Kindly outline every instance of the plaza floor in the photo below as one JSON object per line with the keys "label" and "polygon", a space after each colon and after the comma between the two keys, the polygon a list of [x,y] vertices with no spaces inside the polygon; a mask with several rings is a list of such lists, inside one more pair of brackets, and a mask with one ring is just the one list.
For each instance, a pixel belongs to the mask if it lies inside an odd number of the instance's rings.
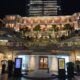
{"label": "plaza floor", "polygon": [[[19,78],[15,77],[8,77],[8,74],[2,74],[4,75],[0,75],[0,80],[60,80],[58,78],[48,79],[42,79],[44,78],[40,79],[36,79],[32,78],[33,79],[29,79],[26,77],[17,77]],[[80,76],[76,76],[71,80],[80,80]],[[67,78],[66,80],[68,80]]]}
{"label": "plaza floor", "polygon": [[3,74],[0,74],[0,80],[50,80],[54,79],[55,80],[59,80],[55,78],[54,75],[50,75],[52,74],[39,70],[41,71],[37,71],[31,72],[27,74],[23,74],[22,77],[16,77],[18,76],[14,77],[8,77],[8,74],[7,73]]}
{"label": "plaza floor", "polygon": [[[49,73],[47,73],[43,71],[36,71],[38,72],[34,71],[36,72],[31,72],[27,74],[23,75],[21,76],[23,77],[16,77],[18,76],[14,77],[8,77],[8,74],[7,73],[3,74],[0,73],[0,80],[60,80],[56,77],[58,76],[52,75]],[[76,75],[72,80],[80,80],[80,75]],[[68,80],[67,78],[66,80]]]}
{"label": "plaza floor", "polygon": [[3,74],[5,75],[0,75],[0,80],[59,80],[57,79],[44,79],[46,78],[42,79],[44,78],[40,79],[42,78],[35,79],[33,78],[29,79],[26,77],[8,77],[8,74]]}

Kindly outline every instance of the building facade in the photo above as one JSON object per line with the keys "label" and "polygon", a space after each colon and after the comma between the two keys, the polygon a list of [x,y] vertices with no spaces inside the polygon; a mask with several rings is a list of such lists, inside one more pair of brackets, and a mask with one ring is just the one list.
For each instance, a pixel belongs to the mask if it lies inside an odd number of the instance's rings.
{"label": "building facade", "polygon": [[[31,31],[35,31],[35,27],[39,26],[41,32],[42,31],[52,31],[50,30],[56,26],[58,28],[58,32],[61,32],[62,31],[64,35],[65,30],[63,30],[65,26],[66,27],[65,25],[68,24],[73,28],[76,30],[79,29],[79,13],[76,13],[72,15],[60,16],[38,16],[34,17],[36,16],[32,17],[22,17],[18,15],[9,15],[5,16],[4,20],[6,24],[4,25],[9,28],[13,28],[14,30],[18,31],[22,28],[27,28]],[[55,30],[54,28],[53,30]]]}
{"label": "building facade", "polygon": [[30,0],[28,6],[28,7],[29,16],[52,16],[59,15],[61,12],[61,2],[57,0]]}
{"label": "building facade", "polygon": [[[64,16],[50,16],[44,17],[22,17],[18,15],[10,15],[6,16],[4,20],[6,21],[5,27],[12,30],[16,32],[20,32],[21,29],[25,29],[23,33],[23,31],[21,32],[24,36],[25,34],[25,39],[22,35],[20,39],[19,35],[18,38],[16,35],[11,37],[9,33],[6,39],[5,37],[5,40],[1,37],[4,34],[6,34],[4,30],[3,34],[1,30],[0,32],[1,36],[0,35],[0,60],[12,60],[14,61],[16,57],[24,59],[23,60],[22,65],[22,69],[34,71],[37,70],[46,70],[46,72],[48,68],[50,72],[53,72],[58,71],[58,58],[64,58],[65,60],[65,64],[70,61],[75,62],[76,60],[80,60],[80,42],[80,38],[77,34],[78,37],[73,37],[69,39],[66,41],[62,41],[60,42],[56,40],[58,39],[59,41],[59,37],[65,33],[65,36],[69,36],[71,34],[69,33],[68,35],[69,29],[68,32],[64,28],[65,26],[63,25],[67,24],[72,27],[74,27],[74,30],[79,29],[79,28],[77,21],[78,17],[79,19],[79,14],[72,14],[74,15]],[[24,47],[25,45],[26,49],[21,47]],[[55,27],[56,26],[56,31],[54,27]],[[55,26],[54,26],[52,25],[56,25]],[[10,41],[9,39],[10,37]],[[31,41],[30,39],[31,37]]]}

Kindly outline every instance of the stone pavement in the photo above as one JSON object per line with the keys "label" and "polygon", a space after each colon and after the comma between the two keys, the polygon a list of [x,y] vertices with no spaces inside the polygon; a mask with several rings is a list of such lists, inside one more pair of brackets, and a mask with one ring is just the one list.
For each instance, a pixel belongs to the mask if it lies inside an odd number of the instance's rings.
{"label": "stone pavement", "polygon": [[[24,77],[17,77],[19,78],[15,77],[16,78],[12,77],[8,78],[8,74],[3,74],[5,75],[0,75],[0,80],[60,80],[58,78],[50,79],[28,79]],[[71,80],[80,80],[80,76],[75,76],[75,78]],[[66,80],[68,80],[67,78]]]}
{"label": "stone pavement", "polygon": [[73,80],[80,80],[80,76],[75,76],[75,79]]}
{"label": "stone pavement", "polygon": [[[24,77],[30,78],[28,79],[35,78],[35,79],[38,78],[43,78],[48,79],[46,78],[51,79],[52,77],[52,75],[50,73],[46,72],[43,70],[38,70],[28,73],[28,75],[24,75]],[[53,75],[53,77],[54,77],[54,76]]]}
{"label": "stone pavement", "polygon": [[[34,78],[30,79],[29,79],[26,77],[17,77],[19,78],[15,77],[9,77],[8,79],[8,74],[3,74],[5,75],[0,75],[0,80],[53,80],[51,79],[42,79],[44,78],[40,79],[42,78],[38,79],[32,79]],[[59,80],[57,79],[52,79],[55,80]]]}
{"label": "stone pavement", "polygon": [[15,77],[16,78],[12,77],[8,77],[8,74],[3,74],[5,75],[0,75],[0,80],[30,80],[22,77],[17,77],[19,78]]}

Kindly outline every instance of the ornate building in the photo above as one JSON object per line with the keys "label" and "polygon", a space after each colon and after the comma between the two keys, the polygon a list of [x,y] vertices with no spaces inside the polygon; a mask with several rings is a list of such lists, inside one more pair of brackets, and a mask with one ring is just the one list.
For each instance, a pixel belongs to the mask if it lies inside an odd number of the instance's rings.
{"label": "ornate building", "polygon": [[[71,31],[79,30],[78,20],[79,16],[79,13],[76,13],[76,14],[65,16],[57,16],[37,17],[22,17],[18,15],[8,15],[4,18],[6,25],[5,23],[6,28],[10,28],[13,32],[9,33],[7,37],[8,38],[5,42],[1,36],[0,38],[0,46],[1,51],[0,56],[0,60],[6,59],[7,60],[12,59],[13,61],[15,57],[18,57],[23,59],[22,65],[22,69],[26,69],[34,71],[35,70],[45,70],[49,69],[50,72],[58,71],[58,58],[64,58],[65,60],[65,64],[70,61],[75,62],[76,60],[80,60],[80,37],[77,33],[77,38],[72,32],[72,37],[71,35]],[[64,35],[65,36],[67,40],[60,40],[62,35]],[[11,34],[14,32],[14,31],[20,34],[22,36],[17,35],[14,33],[15,35],[12,36]],[[3,34],[1,30],[0,33],[1,35]],[[5,46],[9,48],[8,49],[4,48]],[[20,48],[23,47],[25,46],[25,48],[23,49]],[[67,26],[68,28],[65,27]],[[64,36],[63,38],[65,39]],[[18,49],[19,48],[21,49]]]}

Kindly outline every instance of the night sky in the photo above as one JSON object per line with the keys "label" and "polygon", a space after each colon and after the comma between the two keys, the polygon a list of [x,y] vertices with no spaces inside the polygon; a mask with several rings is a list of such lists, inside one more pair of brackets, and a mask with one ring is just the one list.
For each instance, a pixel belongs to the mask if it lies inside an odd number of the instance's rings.
{"label": "night sky", "polygon": [[0,0],[0,17],[4,15],[11,14],[18,14],[22,16],[25,16],[26,13],[25,12],[26,6],[25,5],[26,1],[25,3],[26,0]]}
{"label": "night sky", "polygon": [[65,14],[72,14],[76,12],[80,12],[80,0],[62,0],[62,13]]}
{"label": "night sky", "polygon": [[[25,2],[29,0],[0,0],[0,17],[4,16],[2,15],[13,14],[18,14],[22,16],[25,16],[26,14],[26,10],[25,12],[26,7],[25,4],[27,3]],[[80,10],[80,0],[62,0],[62,13],[65,14],[73,14],[75,12],[79,12]]]}

